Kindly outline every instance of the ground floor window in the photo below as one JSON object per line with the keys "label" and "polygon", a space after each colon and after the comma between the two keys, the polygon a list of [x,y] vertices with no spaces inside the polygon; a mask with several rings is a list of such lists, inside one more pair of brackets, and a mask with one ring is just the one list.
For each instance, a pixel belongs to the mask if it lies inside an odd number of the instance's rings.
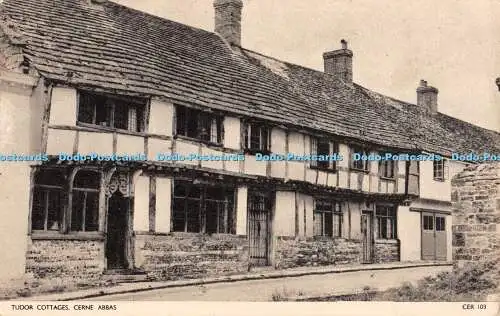
{"label": "ground floor window", "polygon": [[215,185],[210,185],[194,184],[190,182],[176,180],[174,188],[173,219],[173,231],[182,232],[207,233],[234,233],[234,189]]}
{"label": "ground floor window", "polygon": [[335,201],[323,200],[315,200],[314,217],[313,219],[314,223],[314,235],[317,236],[342,237],[342,212],[340,203]]}
{"label": "ground floor window", "polygon": [[37,171],[34,178],[35,182],[32,201],[31,224],[31,230],[50,231],[56,231],[60,230],[63,217],[63,189],[65,185],[65,179],[63,173],[57,170],[46,169],[48,170],[43,170]]}
{"label": "ground floor window", "polygon": [[397,225],[396,208],[392,206],[377,206],[376,210],[377,234],[377,239],[397,239]]}
{"label": "ground floor window", "polygon": [[81,232],[98,231],[99,227],[99,214],[101,173],[96,171],[86,170],[81,170],[76,173],[71,183],[65,172],[61,169],[53,168],[41,168],[35,171],[31,208],[31,231],[38,231]]}

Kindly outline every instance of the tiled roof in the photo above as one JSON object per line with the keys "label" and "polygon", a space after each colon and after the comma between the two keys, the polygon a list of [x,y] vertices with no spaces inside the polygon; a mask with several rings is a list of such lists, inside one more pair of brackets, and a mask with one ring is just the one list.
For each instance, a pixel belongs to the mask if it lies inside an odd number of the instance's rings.
{"label": "tiled roof", "polygon": [[284,62],[244,49],[232,49],[216,34],[157,17],[107,1],[102,4],[93,4],[88,0],[5,0],[1,5],[3,18],[14,24],[25,45],[23,51],[27,60],[44,77],[73,85],[91,87],[121,93],[132,93],[166,97],[180,103],[191,103],[237,114],[251,116],[308,129],[312,129],[399,149],[420,149],[445,154],[455,151],[461,152],[491,150],[498,152],[500,147],[500,134],[473,125],[442,114],[432,116],[421,112],[416,106],[386,97],[355,84],[348,84],[321,72]]}

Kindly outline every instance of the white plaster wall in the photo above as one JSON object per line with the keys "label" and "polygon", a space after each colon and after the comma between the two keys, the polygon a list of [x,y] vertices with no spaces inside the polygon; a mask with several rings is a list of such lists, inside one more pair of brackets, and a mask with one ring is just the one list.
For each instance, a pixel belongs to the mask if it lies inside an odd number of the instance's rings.
{"label": "white plaster wall", "polygon": [[421,222],[420,212],[412,212],[408,206],[399,206],[397,212],[397,231],[400,242],[400,251],[401,261],[410,261],[421,260]]}
{"label": "white plaster wall", "polygon": [[48,128],[48,132],[47,141],[47,146],[46,153],[50,155],[57,155],[60,153],[69,153],[69,154],[73,153],[75,140],[76,131],[64,130],[60,130]]}
{"label": "white plaster wall", "polygon": [[172,151],[171,148],[172,145],[170,140],[161,139],[152,137],[148,137],[148,160],[155,161],[157,160],[157,155],[161,153],[162,154],[171,154]]}
{"label": "white plaster wall", "polygon": [[344,144],[340,144],[338,145],[339,153],[343,158],[343,160],[337,162],[337,165],[338,167],[347,168],[349,167],[349,163],[351,159],[350,154],[350,150],[348,145]]}
{"label": "white plaster wall", "polygon": [[55,125],[76,126],[77,114],[77,90],[73,88],[61,87],[54,87],[52,91],[52,98],[50,108],[50,116],[49,123]]}
{"label": "white plaster wall", "polygon": [[113,135],[110,133],[82,132],[81,130],[79,133],[78,148],[78,152],[81,154],[93,153],[106,154],[113,154]]}
{"label": "white plaster wall", "polygon": [[304,162],[288,161],[288,178],[294,180],[302,181],[304,180],[305,164]]}
{"label": "white plaster wall", "polygon": [[30,172],[30,168],[28,164],[19,162],[11,163],[0,162],[0,215],[2,219],[0,223],[0,281],[5,279],[21,277],[25,271],[25,262],[27,247],[27,237],[29,222]]}
{"label": "white plaster wall", "polygon": [[339,187],[342,188],[348,188],[348,179],[349,175],[348,171],[340,170],[338,171],[339,181]]}
{"label": "white plaster wall", "polygon": [[134,212],[133,225],[134,231],[149,231],[149,207],[150,185],[150,178],[147,176],[138,176],[135,182],[134,191]]}
{"label": "white plaster wall", "polygon": [[30,117],[31,115],[31,123],[30,127],[31,133],[31,137],[30,144],[32,153],[42,153],[42,128],[45,109],[45,105],[50,102],[48,90],[45,86],[44,80],[40,77],[37,87],[35,88],[31,98],[31,102],[30,106],[31,110]]}
{"label": "white plaster wall", "polygon": [[236,217],[236,235],[247,235],[247,219],[248,189],[246,186],[240,186],[237,190],[237,194]]}
{"label": "white plaster wall", "polygon": [[351,213],[351,238],[354,239],[361,239],[361,207],[360,203],[354,202],[348,202],[347,206]]}
{"label": "white plaster wall", "polygon": [[286,134],[285,130],[278,128],[273,128],[271,132],[271,150],[273,153],[284,154],[286,153]]}
{"label": "white plaster wall", "polygon": [[295,192],[289,191],[277,191],[276,196],[275,211],[273,225],[273,231],[275,236],[295,236]]}
{"label": "white plaster wall", "polygon": [[[405,193],[405,181],[406,171],[406,162],[404,161],[398,161],[397,174],[398,174],[397,183],[397,193]],[[402,176],[404,177],[399,177]]]}
{"label": "white plaster wall", "polygon": [[241,166],[245,163],[242,161],[235,161],[229,160],[224,162],[224,167],[226,171],[232,172],[239,173],[242,167]]}
{"label": "white plaster wall", "polygon": [[143,154],[145,151],[145,142],[143,137],[139,136],[126,135],[122,134],[117,134],[117,142],[116,153],[120,155],[126,154],[127,155]]}
{"label": "white plaster wall", "polygon": [[452,231],[452,215],[447,215],[445,219],[446,238],[447,256],[447,261],[452,261],[452,240],[453,236]]}
{"label": "white plaster wall", "polygon": [[327,176],[328,176],[326,172],[318,170],[318,174],[317,183],[315,184],[322,185],[326,185],[327,183]]}
{"label": "white plaster wall", "polygon": [[167,102],[156,99],[152,99],[150,106],[150,112],[148,132],[154,134],[166,136],[172,136],[173,132],[174,107],[172,103]]}
{"label": "white plaster wall", "polygon": [[[30,171],[30,163],[24,162],[0,162],[0,259],[0,280],[22,277],[25,271],[25,262],[27,247],[27,237],[29,222]],[[27,87],[22,93],[16,93],[16,88],[2,86],[0,93],[0,154],[31,154],[30,141],[32,134],[30,99],[31,87]]]}
{"label": "white plaster wall", "polygon": [[[192,154],[198,154],[199,152],[199,145],[195,144],[194,144],[180,140],[176,140],[175,145],[175,152],[173,153],[179,153],[177,154],[188,156]],[[184,161],[176,162],[182,164],[195,165],[199,165],[199,160],[188,160]]]}
{"label": "white plaster wall", "polygon": [[[203,167],[221,170],[223,170],[223,164],[222,160],[218,161],[213,161],[209,160],[205,161],[201,160],[201,166]],[[202,146],[202,155],[209,155],[220,156],[224,155],[224,152],[215,150]]]}
{"label": "white plaster wall", "polygon": [[239,150],[241,149],[241,124],[240,119],[233,117],[225,116],[223,121],[224,131],[224,147]]}
{"label": "white plaster wall", "polygon": [[433,199],[443,201],[451,201],[451,180],[456,174],[460,172],[465,168],[465,164],[455,161],[447,160],[446,163],[448,166],[449,174],[445,181],[435,181],[433,178],[433,161],[424,161],[420,162],[420,197],[429,199]]}
{"label": "white plaster wall", "polygon": [[257,161],[255,156],[251,155],[245,155],[244,167],[245,173],[249,174],[262,176],[266,176],[267,172],[267,167],[268,161]]}
{"label": "white plaster wall", "polygon": [[313,237],[314,235],[313,227],[314,225],[313,220],[314,204],[314,200],[312,196],[301,194],[301,198],[304,204],[304,208],[306,220],[305,225],[305,236],[308,237]]}
{"label": "white plaster wall", "polygon": [[331,187],[336,187],[337,183],[337,174],[335,173],[328,173],[327,181],[326,185],[330,186]]}
{"label": "white plaster wall", "polygon": [[288,152],[291,153],[298,155],[304,155],[305,151],[304,142],[304,135],[296,132],[290,132],[288,138]]}
{"label": "white plaster wall", "polygon": [[156,201],[155,206],[156,210],[155,217],[155,231],[158,233],[169,233],[171,229],[171,211],[172,189],[172,179],[170,178],[156,177]]}

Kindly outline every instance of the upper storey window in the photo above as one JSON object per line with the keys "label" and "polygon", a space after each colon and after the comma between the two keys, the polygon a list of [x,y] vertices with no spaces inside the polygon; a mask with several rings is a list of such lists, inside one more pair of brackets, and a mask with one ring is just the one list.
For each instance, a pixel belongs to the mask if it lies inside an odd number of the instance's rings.
{"label": "upper storey window", "polygon": [[316,159],[312,159],[310,165],[313,168],[335,171],[336,169],[336,161],[328,157],[333,154],[332,153],[337,151],[337,144],[326,139],[313,137],[311,139],[311,155],[316,157]]}
{"label": "upper storey window", "polygon": [[447,179],[448,173],[448,167],[445,159],[440,159],[442,160],[434,160],[433,163],[433,179],[436,181],[444,181]]}
{"label": "upper storey window", "polygon": [[122,97],[95,94],[88,92],[80,92],[79,99],[78,118],[78,122],[104,127],[130,131],[131,132],[143,132],[145,124],[145,109],[146,105],[144,101],[130,98],[120,98]]}
{"label": "upper storey window", "polygon": [[223,140],[222,135],[222,116],[210,112],[206,112],[182,106],[176,106],[176,134],[179,135],[188,137],[215,144],[222,144]]}
{"label": "upper storey window", "polygon": [[[369,171],[369,161],[366,159],[362,159],[368,155],[368,151],[365,149],[359,146],[352,146],[351,149],[351,158],[350,156],[351,162],[351,169],[365,171]],[[354,159],[356,158],[361,158],[359,159]]]}
{"label": "upper storey window", "polygon": [[268,153],[270,149],[270,133],[269,128],[263,124],[259,123],[247,123],[243,125],[244,131],[244,147],[246,151],[253,153]]}

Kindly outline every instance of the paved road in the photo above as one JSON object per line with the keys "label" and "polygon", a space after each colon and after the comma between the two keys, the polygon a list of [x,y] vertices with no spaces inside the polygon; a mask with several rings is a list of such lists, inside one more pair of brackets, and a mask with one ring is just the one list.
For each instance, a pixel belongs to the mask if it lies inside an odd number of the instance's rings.
{"label": "paved road", "polygon": [[413,282],[438,272],[451,270],[449,266],[442,266],[438,267],[423,267],[388,270],[334,273],[322,275],[315,275],[274,279],[255,280],[224,283],[209,284],[200,286],[192,286],[171,288],[99,297],[98,301],[108,301],[112,300],[123,301],[243,301],[270,301],[274,295],[287,296],[303,295],[312,296],[359,290],[366,286],[382,290],[391,287],[397,286],[406,281]]}

